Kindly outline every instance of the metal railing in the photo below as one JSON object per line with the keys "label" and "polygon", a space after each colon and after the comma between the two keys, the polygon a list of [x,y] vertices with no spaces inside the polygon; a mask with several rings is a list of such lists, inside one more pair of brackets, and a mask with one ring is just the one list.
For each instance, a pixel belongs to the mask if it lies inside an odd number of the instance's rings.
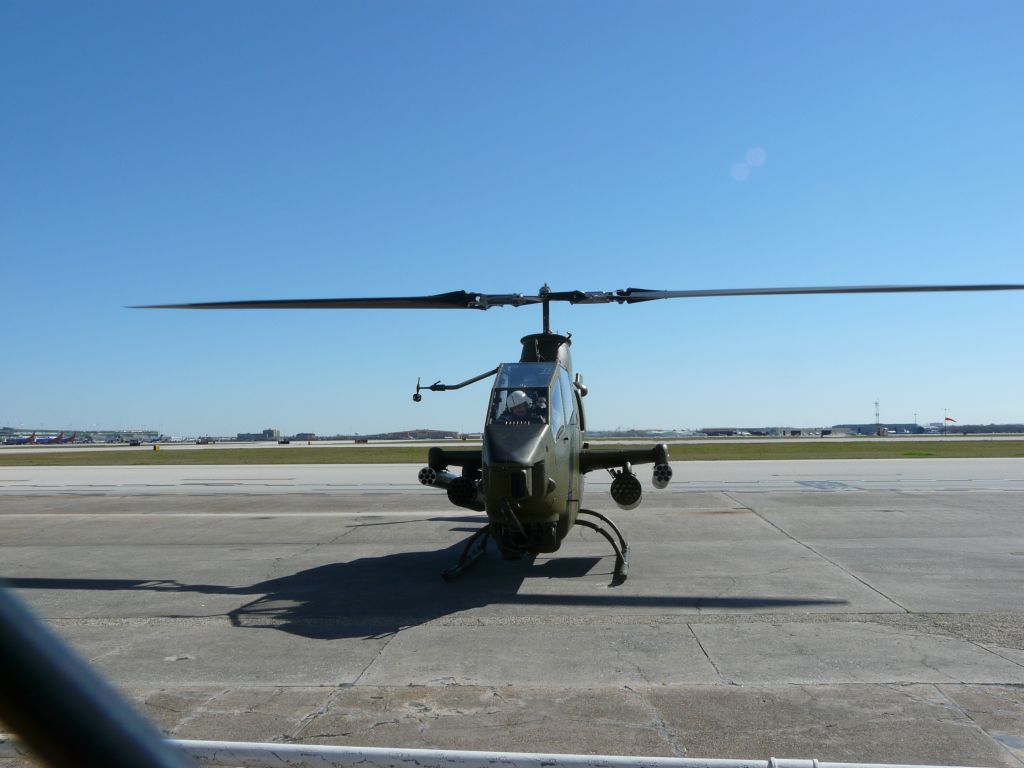
{"label": "metal railing", "polygon": [[[931,766],[829,762],[807,759],[773,759],[763,760],[683,758],[526,753],[420,749],[406,749],[267,743],[181,740],[167,739],[164,744],[183,753],[201,766],[244,766],[248,768],[939,768]],[[0,734],[0,758],[31,757],[31,753],[12,736]]]}

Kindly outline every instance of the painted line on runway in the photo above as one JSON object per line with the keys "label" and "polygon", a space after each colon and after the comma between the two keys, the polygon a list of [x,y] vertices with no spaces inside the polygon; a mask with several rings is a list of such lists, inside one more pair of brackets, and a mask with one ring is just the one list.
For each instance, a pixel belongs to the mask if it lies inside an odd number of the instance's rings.
{"label": "painted line on runway", "polygon": [[[113,512],[92,513],[54,512],[24,513],[0,513],[0,520],[28,518],[32,519],[45,518],[155,518],[159,517],[204,518],[264,518],[339,517],[366,518],[391,517],[400,518],[424,518],[437,517],[449,511],[445,510],[398,512],[289,512],[285,513],[263,512],[153,512],[146,513],[130,512],[119,513]],[[486,516],[482,514],[478,515],[467,514],[465,518],[467,522],[477,519],[486,520]],[[446,521],[451,522],[448,514]]]}
{"label": "painted line on runway", "polygon": [[207,483],[182,485],[172,484],[103,484],[52,486],[24,485],[8,488],[0,487],[0,495],[23,495],[27,492],[54,494],[82,493],[87,494],[98,492],[121,491],[132,493],[147,489],[182,489],[182,493],[193,495],[207,495],[194,493],[196,489],[211,488],[223,494],[223,489],[238,489],[231,492],[238,495],[259,495],[259,489],[288,489],[288,493],[302,494],[309,493],[345,495],[374,493],[379,494],[406,494],[410,492],[427,495],[437,493],[436,489],[428,489],[420,485],[396,486],[320,486],[298,485],[249,484],[244,485]]}
{"label": "painted line on runway", "polygon": [[212,478],[183,478],[181,482],[205,482],[210,480],[221,481],[240,482],[263,481],[294,481],[296,477],[252,477],[234,478],[217,476]]}

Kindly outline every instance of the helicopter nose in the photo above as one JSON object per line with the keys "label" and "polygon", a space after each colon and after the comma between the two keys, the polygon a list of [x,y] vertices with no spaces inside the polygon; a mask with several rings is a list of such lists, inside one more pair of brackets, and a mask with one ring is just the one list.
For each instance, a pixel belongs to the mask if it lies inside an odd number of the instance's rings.
{"label": "helicopter nose", "polygon": [[484,432],[484,483],[491,491],[520,501],[530,497],[541,498],[548,492],[548,479],[546,473],[546,463],[549,431],[546,425],[489,425]]}
{"label": "helicopter nose", "polygon": [[484,457],[488,464],[517,465],[524,468],[533,466],[547,457],[547,443],[545,439],[549,431],[547,425],[510,425],[492,424],[485,427],[484,440]]}

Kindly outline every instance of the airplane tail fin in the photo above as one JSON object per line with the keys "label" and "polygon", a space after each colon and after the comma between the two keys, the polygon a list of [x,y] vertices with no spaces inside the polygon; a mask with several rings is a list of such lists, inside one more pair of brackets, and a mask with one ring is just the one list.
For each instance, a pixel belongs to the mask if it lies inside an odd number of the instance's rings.
{"label": "airplane tail fin", "polygon": [[74,443],[76,442],[77,432],[75,432],[64,442],[69,443]]}

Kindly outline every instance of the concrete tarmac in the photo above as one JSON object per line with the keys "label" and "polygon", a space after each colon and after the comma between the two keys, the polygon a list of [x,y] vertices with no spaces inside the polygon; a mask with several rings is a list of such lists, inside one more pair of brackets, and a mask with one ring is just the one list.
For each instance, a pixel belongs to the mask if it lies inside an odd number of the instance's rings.
{"label": "concrete tarmac", "polygon": [[739,758],[798,757],[837,761],[1024,767],[1024,459],[920,460],[677,463],[670,489],[654,491],[645,472],[645,503],[630,513],[613,507],[602,472],[588,477],[587,506],[613,516],[631,542],[631,570],[624,585],[609,586],[613,561],[607,543],[591,531],[575,528],[557,554],[503,563],[493,549],[459,581],[447,585],[438,576],[485,517],[450,505],[443,493],[415,484],[416,466],[0,468],[0,576],[171,736],[192,738],[472,749]]}

